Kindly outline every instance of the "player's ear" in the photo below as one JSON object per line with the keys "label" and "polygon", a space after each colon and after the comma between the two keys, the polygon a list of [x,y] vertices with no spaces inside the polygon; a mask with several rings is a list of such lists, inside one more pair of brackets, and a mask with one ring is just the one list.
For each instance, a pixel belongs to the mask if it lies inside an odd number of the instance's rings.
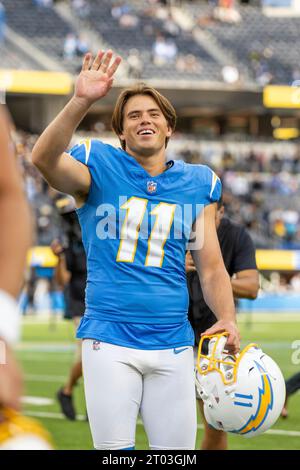
{"label": "player's ear", "polygon": [[170,138],[173,132],[173,131],[170,125],[168,123],[167,125],[167,130],[166,137]]}

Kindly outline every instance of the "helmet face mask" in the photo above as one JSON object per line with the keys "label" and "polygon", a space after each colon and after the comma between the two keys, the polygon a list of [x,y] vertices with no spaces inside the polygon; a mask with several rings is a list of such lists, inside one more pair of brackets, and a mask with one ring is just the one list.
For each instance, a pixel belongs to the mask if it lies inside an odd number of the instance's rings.
{"label": "helmet face mask", "polygon": [[[223,334],[202,337],[199,347],[196,375],[196,386],[200,397],[204,403],[204,412],[207,422],[216,429],[249,437],[255,436],[264,432],[274,424],[280,415],[285,399],[285,382],[278,365],[255,344],[250,344],[239,354],[235,356],[229,355],[224,349],[227,334]],[[201,354],[203,340],[210,339],[208,354]]]}

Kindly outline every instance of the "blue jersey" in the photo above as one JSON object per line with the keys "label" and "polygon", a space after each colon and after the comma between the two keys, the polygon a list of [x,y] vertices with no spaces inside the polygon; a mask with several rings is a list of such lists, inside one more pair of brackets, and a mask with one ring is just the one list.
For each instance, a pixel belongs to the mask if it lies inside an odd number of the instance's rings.
{"label": "blue jersey", "polygon": [[87,263],[86,310],[77,333],[78,338],[90,338],[123,346],[144,349],[162,349],[194,344],[194,335],[187,318],[188,306],[185,266],[185,251],[193,222],[203,207],[220,199],[221,182],[208,167],[201,165],[188,165],[181,161],[171,162],[165,172],[157,176],[150,176],[136,160],[124,151],[95,140],[86,140],[75,146],[70,152],[71,156],[88,166],[91,176],[91,186],[85,205],[77,210],[82,230],[83,243],[86,251]]}

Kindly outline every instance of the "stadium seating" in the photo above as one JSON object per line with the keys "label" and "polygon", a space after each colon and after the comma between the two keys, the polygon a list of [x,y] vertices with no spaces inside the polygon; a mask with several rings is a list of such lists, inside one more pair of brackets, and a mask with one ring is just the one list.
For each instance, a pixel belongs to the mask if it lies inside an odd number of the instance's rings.
{"label": "stadium seating", "polygon": [[[121,4],[126,9],[121,13],[113,14],[112,9],[115,4],[108,0],[94,0],[89,2],[89,13],[79,25],[79,31],[86,29],[96,32],[105,43],[126,58],[131,48],[138,51],[143,64],[141,78],[149,79],[154,78],[179,80],[223,82],[222,67],[228,63],[239,70],[242,83],[255,83],[259,86],[263,86],[267,83],[290,83],[295,79],[300,78],[300,53],[295,44],[300,40],[300,18],[271,18],[263,15],[260,7],[245,5],[238,5],[241,21],[235,24],[222,22],[214,19],[213,6],[202,1],[182,2],[182,10],[192,21],[191,29],[184,30],[177,24],[176,34],[171,34],[166,29],[166,18],[155,13],[155,7],[149,8],[149,3],[143,1],[129,0]],[[76,57],[71,62],[63,58],[64,41],[67,35],[74,32],[72,26],[59,13],[56,8],[38,8],[32,0],[2,0],[6,13],[8,26],[21,35],[33,41],[34,45],[50,57],[55,58],[62,68],[75,72],[79,66],[80,58]],[[153,46],[158,35],[171,36],[177,50],[174,60],[159,66],[153,62]],[[176,59],[186,56],[191,53],[199,65],[197,69],[187,71],[176,67]],[[203,44],[198,43],[193,34],[197,28],[207,34]],[[212,42],[224,61],[219,61],[211,54],[209,41]],[[125,16],[127,11],[133,24],[122,25],[120,18]],[[8,68],[11,61],[5,53],[2,62]]]}
{"label": "stadium seating", "polygon": [[179,28],[179,35],[171,38],[176,44],[178,51],[178,55],[186,56],[188,54],[193,54],[198,60],[201,67],[198,72],[187,73],[177,70],[173,63],[159,67],[154,65],[152,59],[152,49],[156,36],[160,34],[165,34],[163,21],[147,13],[146,4],[141,1],[139,5],[135,2],[126,2],[131,5],[130,14],[137,19],[137,25],[133,28],[121,28],[118,19],[113,17],[111,13],[112,6],[112,2],[105,0],[96,0],[90,3],[91,9],[89,20],[91,25],[104,39],[113,48],[126,58],[130,49],[137,49],[143,59],[143,77],[148,78],[159,77],[168,79],[213,80],[220,81],[221,77],[220,71],[220,67],[211,56],[207,53],[205,49],[195,42],[191,34],[183,31]]}
{"label": "stadium seating", "polygon": [[6,69],[15,69],[13,70],[22,69],[26,69],[30,68],[32,70],[41,70],[41,65],[36,63],[32,57],[21,52],[19,48],[10,43],[11,42],[6,41],[5,44],[0,45],[1,67],[4,63]]}
{"label": "stadium seating", "polygon": [[[250,70],[252,70],[252,78],[260,83],[259,79],[265,71],[270,73],[272,83],[290,84],[293,80],[293,75],[294,71],[299,69],[299,64],[300,54],[298,48],[294,46],[300,40],[300,18],[294,17],[287,18],[267,17],[262,14],[261,8],[248,5],[239,5],[239,12],[242,20],[236,24],[222,23],[218,21],[210,21],[204,27],[217,41],[224,51],[229,50],[231,55],[235,56],[237,66],[245,68],[250,66]],[[192,4],[187,2],[186,7],[189,10],[195,21],[206,15],[212,14],[212,8],[207,5],[205,9],[200,2],[193,2]]]}
{"label": "stadium seating", "polygon": [[[67,34],[72,32],[70,27],[56,12],[54,8],[39,8],[35,6],[32,0],[2,0],[6,11],[6,20],[9,27],[20,35],[31,41],[33,45],[54,59],[61,60],[63,53],[63,48],[64,40]],[[74,64],[69,65],[65,60],[62,68],[74,70]],[[8,67],[5,61],[5,67]]]}

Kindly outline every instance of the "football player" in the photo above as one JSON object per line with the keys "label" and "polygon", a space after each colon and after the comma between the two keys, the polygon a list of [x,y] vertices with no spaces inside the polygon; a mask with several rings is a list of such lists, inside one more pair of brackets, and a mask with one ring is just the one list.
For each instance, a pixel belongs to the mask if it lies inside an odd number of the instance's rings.
{"label": "football player", "polygon": [[[243,226],[234,223],[224,215],[224,205],[221,197],[217,204],[216,221],[217,234],[225,266],[230,277],[233,294],[235,298],[243,298],[256,299],[259,288],[259,277],[256,264],[255,255],[255,249],[250,236]],[[197,273],[190,253],[188,252],[186,256],[186,261],[187,277],[189,293],[189,318],[195,332],[197,346],[202,332],[209,332],[209,328],[217,322],[217,318],[211,310],[205,301]],[[201,448],[204,450],[225,450],[227,447],[227,434],[223,431],[219,431],[208,425],[204,417],[205,431]],[[198,403],[203,416],[203,402],[199,397]]]}
{"label": "football player", "polygon": [[125,90],[120,94],[113,113],[112,124],[122,146],[118,149],[94,139],[83,141],[66,153],[74,132],[94,102],[104,97],[112,87],[114,76],[121,61],[120,57],[113,58],[113,51],[100,51],[94,59],[88,52],[83,61],[82,70],[76,82],[74,96],[39,138],[33,150],[33,161],[51,185],[58,190],[69,193],[75,198],[87,257],[86,311],[76,335],[83,340],[82,350],[83,370],[88,413],[95,449],[134,449],[136,420],[140,411],[151,449],[194,449],[196,433],[196,403],[194,389],[193,354],[194,334],[187,317],[188,301],[185,270],[185,251],[191,230],[196,233],[196,242],[203,247],[194,251],[194,260],[198,270],[207,303],[219,319],[212,332],[228,330],[227,348],[235,353],[239,348],[239,334],[236,324],[235,311],[230,281],[221,256],[215,226],[216,201],[220,198],[221,182],[207,166],[187,165],[180,161],[166,163],[166,146],[175,128],[176,114],[172,104],[154,88],[141,84]]}
{"label": "football player", "polygon": [[[85,252],[83,247],[80,227],[75,210],[73,198],[65,198],[58,199],[56,204],[63,220],[63,225],[65,244],[56,239],[52,242],[51,247],[53,252],[58,258],[58,263],[56,267],[55,274],[56,281],[59,286],[65,290],[65,297],[66,305],[65,318],[72,318],[76,330],[84,313],[85,307],[86,264]],[[62,411],[66,418],[72,421],[76,419],[76,412],[73,399],[73,391],[82,375],[81,346],[81,341],[78,339],[75,355],[75,361],[71,368],[67,382],[59,389],[56,395]]]}

